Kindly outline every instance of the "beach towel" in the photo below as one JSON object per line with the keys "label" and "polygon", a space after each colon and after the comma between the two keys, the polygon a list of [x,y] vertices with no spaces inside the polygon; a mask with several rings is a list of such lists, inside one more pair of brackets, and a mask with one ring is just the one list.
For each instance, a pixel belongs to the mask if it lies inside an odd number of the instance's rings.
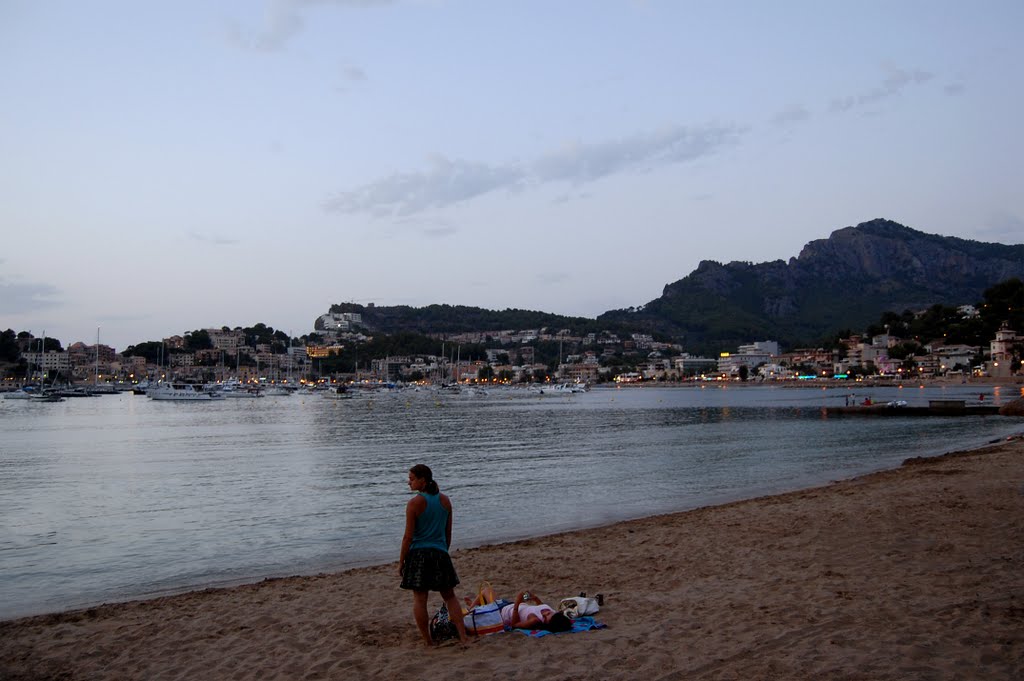
{"label": "beach towel", "polygon": [[532,637],[540,637],[554,633],[575,633],[606,628],[605,624],[597,621],[592,617],[586,616],[572,620],[572,628],[565,632],[551,632],[544,630],[516,629],[515,630]]}

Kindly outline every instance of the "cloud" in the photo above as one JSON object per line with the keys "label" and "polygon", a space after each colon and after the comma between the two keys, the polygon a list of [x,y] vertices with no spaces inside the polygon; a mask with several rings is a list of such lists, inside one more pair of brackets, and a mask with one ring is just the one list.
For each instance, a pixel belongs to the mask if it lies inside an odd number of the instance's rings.
{"label": "cloud", "polygon": [[943,88],[946,95],[952,96],[957,96],[963,94],[966,90],[966,86],[961,83],[953,83],[947,85]]}
{"label": "cloud", "polygon": [[345,80],[351,82],[361,82],[366,80],[366,74],[362,69],[356,66],[347,65],[342,68],[342,75]]}
{"label": "cloud", "polygon": [[840,97],[833,100],[828,107],[831,112],[839,113],[866,106],[898,95],[911,86],[927,82],[934,77],[932,73],[918,69],[908,70],[895,67],[887,67],[888,74],[880,85],[868,91],[859,94]]}
{"label": "cloud", "polygon": [[569,192],[557,195],[551,201],[551,205],[560,205],[569,203],[573,201],[586,200],[592,198],[592,192],[575,192],[569,193]]}
{"label": "cloud", "polygon": [[461,160],[451,160],[438,156],[431,158],[429,170],[418,173],[398,173],[350,191],[341,192],[324,202],[328,210],[346,213],[359,213],[408,215],[427,209],[456,203],[473,198],[500,188],[510,188],[522,182],[526,176],[523,171],[513,166],[493,166]]}
{"label": "cloud", "polygon": [[422,234],[430,238],[444,238],[458,233],[458,228],[451,226],[437,226],[422,229]]}
{"label": "cloud", "polygon": [[708,155],[739,137],[739,130],[732,127],[715,127],[693,128],[685,126],[671,126],[652,132],[636,134],[630,137],[594,144],[573,143],[540,158],[533,164],[532,173],[539,181],[566,181],[578,183],[596,180],[629,169],[640,169],[689,161]]}
{"label": "cloud", "polygon": [[343,65],[340,70],[340,78],[341,82],[334,90],[343,93],[349,92],[355,87],[363,85],[367,80],[367,76],[364,70],[358,66],[350,65]]}
{"label": "cloud", "polygon": [[240,242],[236,239],[232,239],[216,235],[210,236],[193,231],[190,231],[186,234],[192,239],[198,241],[215,245],[235,245]]}
{"label": "cloud", "polygon": [[62,300],[56,299],[62,292],[53,285],[28,283],[13,283],[0,279],[0,314],[19,314],[62,305]]}
{"label": "cloud", "polygon": [[276,51],[284,48],[290,40],[302,32],[305,26],[304,14],[309,8],[317,6],[330,6],[343,8],[364,9],[393,4],[397,0],[269,0],[265,7],[262,27],[253,35],[246,35],[238,25],[233,23],[228,28],[228,37],[231,42],[244,48],[262,51]]}
{"label": "cloud", "polygon": [[659,130],[594,144],[575,142],[543,155],[529,162],[494,165],[436,156],[431,159],[429,168],[422,172],[397,173],[352,190],[339,192],[327,200],[324,205],[327,210],[345,213],[367,213],[375,215],[408,215],[427,209],[441,207],[468,200],[496,190],[517,190],[529,185],[552,182],[587,183],[624,171],[648,170],[653,167],[687,162],[710,155],[739,139],[743,131],[733,126],[709,126],[701,127],[671,126]]}
{"label": "cloud", "polygon": [[804,108],[800,106],[794,106],[779,112],[774,115],[771,119],[772,124],[781,127],[787,127],[804,121],[810,118],[810,113]]}

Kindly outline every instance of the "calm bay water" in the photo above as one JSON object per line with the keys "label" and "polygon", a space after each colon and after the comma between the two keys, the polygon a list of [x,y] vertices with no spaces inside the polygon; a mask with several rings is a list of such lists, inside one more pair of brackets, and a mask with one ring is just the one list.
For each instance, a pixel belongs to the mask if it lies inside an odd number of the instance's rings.
{"label": "calm bay water", "polygon": [[[574,397],[538,398],[521,391],[495,391],[486,397],[444,396],[425,391],[340,401],[301,395],[200,403],[166,403],[128,394],[69,400],[52,405],[0,399],[0,619],[282,575],[307,574],[396,560],[403,526],[407,468],[426,462],[455,504],[455,548],[594,525],[814,485],[896,465],[906,458],[972,447],[1022,431],[1022,420],[999,417],[889,418],[824,417],[822,406],[842,406],[850,389],[710,386],[681,388],[599,389]],[[913,406],[937,398],[1000,403],[1018,397],[1019,388],[961,386],[854,389],[860,398],[907,400]]]}

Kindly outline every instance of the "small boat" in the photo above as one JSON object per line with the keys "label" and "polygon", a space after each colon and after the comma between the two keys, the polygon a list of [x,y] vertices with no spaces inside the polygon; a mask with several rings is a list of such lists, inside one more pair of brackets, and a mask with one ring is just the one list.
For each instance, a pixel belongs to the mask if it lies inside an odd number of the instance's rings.
{"label": "small boat", "polygon": [[186,383],[161,383],[147,391],[147,396],[154,400],[161,401],[207,401],[224,399],[224,395],[209,391],[205,391],[199,386]]}
{"label": "small boat", "polygon": [[13,391],[3,392],[3,399],[22,400],[32,399],[33,393],[23,389],[19,389]]}
{"label": "small boat", "polygon": [[40,393],[35,393],[31,395],[31,399],[35,402],[63,402],[65,398],[55,392],[42,392]]}
{"label": "small boat", "polygon": [[349,390],[347,386],[341,385],[328,388],[325,392],[324,397],[328,399],[353,399],[355,395],[354,391]]}
{"label": "small boat", "polygon": [[222,397],[231,398],[256,398],[263,397],[263,391],[258,387],[234,386],[233,387],[223,386],[218,392]]}
{"label": "small boat", "polygon": [[535,392],[541,396],[547,397],[556,396],[569,396],[580,393],[586,392],[587,389],[585,384],[580,384],[560,383],[558,384],[544,385],[535,389]]}

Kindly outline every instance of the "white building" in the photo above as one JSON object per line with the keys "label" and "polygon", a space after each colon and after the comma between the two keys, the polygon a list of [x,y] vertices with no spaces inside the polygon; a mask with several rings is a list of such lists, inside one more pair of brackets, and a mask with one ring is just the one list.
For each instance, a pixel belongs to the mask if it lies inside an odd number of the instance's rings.
{"label": "white building", "polygon": [[695,357],[686,353],[673,359],[676,370],[683,376],[699,375],[716,372],[718,367],[718,361],[711,358]]}
{"label": "white building", "polygon": [[773,341],[762,341],[740,346],[737,353],[722,353],[718,361],[718,369],[721,374],[734,375],[739,373],[741,367],[746,366],[749,374],[753,375],[758,366],[771,362],[773,358],[779,355],[778,343]]}
{"label": "white building", "polygon": [[1014,344],[1024,342],[1024,337],[1018,336],[1005,322],[997,332],[995,338],[990,344],[990,360],[987,367],[987,373],[993,377],[1008,377],[1012,375],[1011,366],[1013,358],[1012,348]]}
{"label": "white building", "polygon": [[60,352],[52,351],[43,353],[37,352],[30,352],[22,353],[22,356],[30,366],[34,366],[34,371],[42,370],[44,374],[52,374],[58,371],[69,372],[71,368],[70,357],[69,352]]}
{"label": "white building", "polygon": [[361,313],[345,312],[331,312],[319,317],[317,321],[317,327],[327,331],[339,331],[343,332],[351,330],[353,325],[362,324]]}

